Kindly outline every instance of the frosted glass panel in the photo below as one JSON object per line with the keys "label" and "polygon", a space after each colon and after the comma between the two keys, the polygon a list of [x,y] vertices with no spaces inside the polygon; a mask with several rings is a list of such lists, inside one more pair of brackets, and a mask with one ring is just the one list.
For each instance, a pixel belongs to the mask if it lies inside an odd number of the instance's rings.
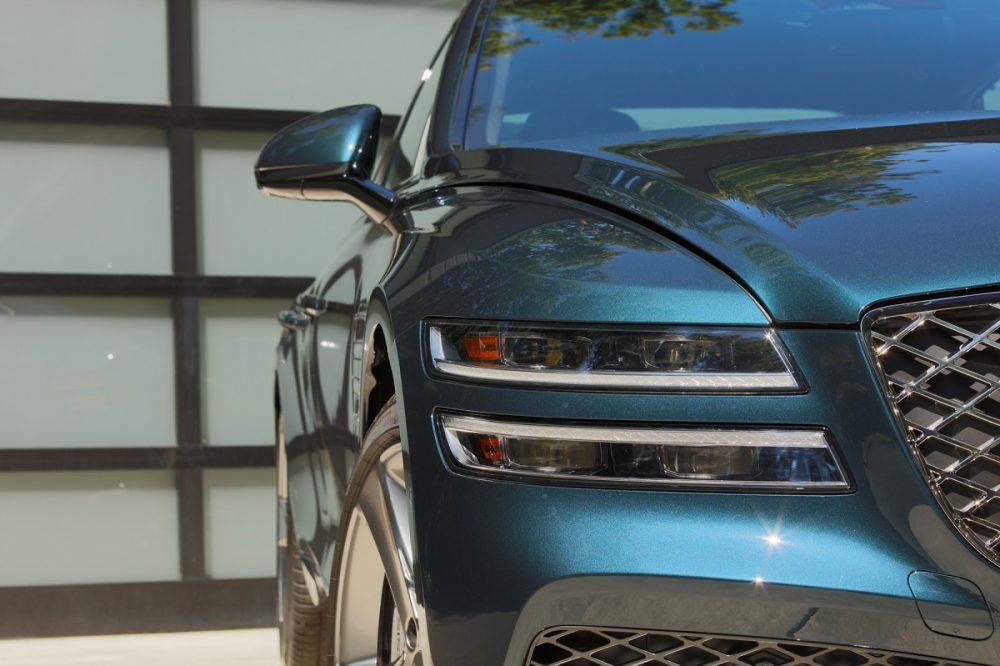
{"label": "frosted glass panel", "polygon": [[212,578],[270,577],[276,574],[276,508],[275,470],[269,469],[253,469],[205,470],[204,476],[206,523],[206,572]]}
{"label": "frosted glass panel", "polygon": [[325,270],[330,262],[330,252],[344,236],[346,228],[361,217],[360,211],[350,203],[294,201],[265,196],[256,188],[252,171],[259,149],[270,135],[226,132],[207,132],[199,134],[197,144],[199,225],[202,253],[200,260],[203,272],[216,275],[299,276],[314,276]]}
{"label": "frosted glass panel", "polygon": [[275,318],[279,311],[290,306],[286,300],[204,300],[201,306],[203,345],[202,353],[205,436],[209,445],[253,445],[274,442],[273,396],[275,352],[281,329]]}
{"label": "frosted glass panel", "polygon": [[165,300],[122,298],[52,298],[0,296],[0,377],[5,388],[0,405],[0,447],[21,448],[151,446],[173,446],[175,442],[173,344],[169,306]]}
{"label": "frosted glass panel", "polygon": [[[165,144],[165,132],[153,129],[19,124],[0,124],[0,198],[3,202],[3,213],[0,217],[0,268],[12,272],[154,273],[170,273],[171,267],[169,155]],[[5,72],[20,68],[7,66]]]}
{"label": "frosted glass panel", "polygon": [[6,535],[0,542],[0,586],[176,580],[180,577],[178,535],[177,502],[172,473],[164,471],[72,472],[0,472],[0,522]]}
{"label": "frosted glass panel", "polygon": [[43,98],[88,101],[165,103],[167,99],[167,49],[165,0],[3,0],[0,33],[0,97]]}
{"label": "frosted glass panel", "polygon": [[289,109],[318,111],[358,103],[376,103],[388,114],[403,114],[423,72],[457,16],[458,2],[352,2],[317,0],[197,0],[197,71],[199,104],[208,105]]}

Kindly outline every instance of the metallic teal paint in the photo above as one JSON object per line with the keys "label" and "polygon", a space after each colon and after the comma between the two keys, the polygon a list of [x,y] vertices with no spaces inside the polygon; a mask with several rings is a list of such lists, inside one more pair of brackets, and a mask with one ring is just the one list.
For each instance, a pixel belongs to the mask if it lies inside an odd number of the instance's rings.
{"label": "metallic teal paint", "polygon": [[996,186],[996,174],[1000,169],[1000,142],[985,140],[973,142],[915,142],[864,146],[763,160],[721,168],[712,173],[721,201],[770,239],[770,246],[813,274],[827,277],[827,285],[838,290],[837,301],[785,313],[780,304],[795,301],[793,284],[774,283],[761,297],[786,319],[836,321],[858,316],[869,305],[889,298],[994,286],[1000,279],[997,264],[1000,230],[994,215],[1000,210],[1000,190]]}
{"label": "metallic teal paint", "polygon": [[[424,372],[418,329],[411,326],[396,339],[401,376],[422,376],[405,395],[408,455],[413,476],[422,480],[412,491],[424,599],[432,617],[435,663],[514,664],[518,651],[551,619],[573,620],[567,608],[583,599],[608,609],[608,617],[657,618],[654,624],[682,631],[710,626],[713,632],[871,645],[913,652],[918,639],[920,651],[988,664],[1000,663],[998,644],[933,635],[925,628],[907,583],[912,570],[945,571],[977,583],[990,599],[1000,598],[1000,581],[993,568],[957,538],[924,485],[866,364],[859,336],[853,331],[786,330],[781,333],[811,384],[810,394],[798,396],[619,395],[560,391],[530,391],[470,386],[429,378]],[[514,417],[657,424],[826,424],[854,476],[855,492],[836,496],[588,489],[468,478],[449,468],[430,417],[438,408]],[[672,599],[682,589],[692,605],[679,607]],[[588,582],[593,575],[607,577],[597,593]],[[634,576],[648,581],[637,602]],[[529,611],[546,621],[517,623]],[[545,589],[566,585],[550,599]],[[694,594],[694,580],[710,593]],[[506,663],[493,655],[503,654],[511,644]],[[741,614],[766,611],[764,618]]]}
{"label": "metallic teal paint", "polygon": [[[446,186],[523,182],[636,215],[738,277],[776,321],[853,324],[875,303],[908,296],[993,288],[1000,283],[996,259],[1000,230],[994,215],[1000,208],[1000,190],[991,184],[1000,165],[1000,142],[988,136],[962,141],[912,141],[874,145],[839,136],[837,150],[813,151],[823,142],[791,135],[783,137],[783,156],[744,162],[739,158],[747,139],[678,148],[676,156],[653,138],[634,145],[596,145],[592,139],[558,150],[550,147],[499,149],[463,153],[427,166],[435,184]],[[689,162],[712,165],[702,183],[676,170]],[[979,131],[993,131],[997,124],[986,120]],[[642,157],[654,153],[657,161]]]}
{"label": "metallic teal paint", "polygon": [[369,105],[358,105],[333,110],[309,116],[287,127],[270,139],[261,150],[255,170],[260,184],[265,186],[275,179],[292,180],[306,173],[313,177],[319,175],[316,171],[327,177],[352,177],[366,179],[370,177],[375,158],[381,115],[379,108]]}
{"label": "metallic teal paint", "polygon": [[629,322],[723,324],[767,324],[767,317],[753,299],[725,274],[677,244],[619,216],[564,198],[525,191],[466,189],[453,193],[443,193],[409,211],[413,233],[408,235],[403,258],[405,269],[392,273],[385,286],[400,321],[416,321],[428,315],[535,321]]}

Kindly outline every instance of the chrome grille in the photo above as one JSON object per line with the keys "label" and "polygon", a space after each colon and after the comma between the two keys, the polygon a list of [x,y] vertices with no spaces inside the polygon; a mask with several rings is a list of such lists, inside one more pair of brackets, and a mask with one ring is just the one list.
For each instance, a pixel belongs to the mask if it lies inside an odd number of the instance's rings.
{"label": "chrome grille", "polygon": [[956,306],[945,303],[938,307],[907,312],[896,309],[875,313],[867,325],[874,356],[885,383],[886,390],[904,426],[913,452],[922,463],[925,475],[938,500],[964,537],[995,563],[1000,565],[1000,302]]}
{"label": "chrome grille", "polygon": [[529,652],[528,666],[738,666],[976,666],[968,663],[877,650],[791,641],[777,641],[738,637],[697,635],[648,631],[585,627],[560,627],[545,631],[536,638]]}

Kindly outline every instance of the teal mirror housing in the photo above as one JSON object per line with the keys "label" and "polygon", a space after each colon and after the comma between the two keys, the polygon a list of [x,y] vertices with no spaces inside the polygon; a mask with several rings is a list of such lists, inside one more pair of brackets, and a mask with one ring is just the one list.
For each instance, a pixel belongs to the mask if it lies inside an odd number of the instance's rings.
{"label": "teal mirror housing", "polygon": [[374,105],[355,105],[311,115],[281,130],[264,145],[254,170],[258,188],[271,195],[287,198],[324,201],[349,201],[360,207],[365,213],[377,221],[384,219],[395,200],[394,193],[372,181],[371,177],[378,145],[381,111]]}

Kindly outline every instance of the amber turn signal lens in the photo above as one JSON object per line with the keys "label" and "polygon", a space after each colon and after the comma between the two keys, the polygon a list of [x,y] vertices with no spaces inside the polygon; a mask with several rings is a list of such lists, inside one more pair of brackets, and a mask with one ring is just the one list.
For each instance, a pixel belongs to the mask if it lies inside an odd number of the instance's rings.
{"label": "amber turn signal lens", "polygon": [[501,439],[493,435],[480,435],[475,437],[476,444],[479,451],[480,457],[484,462],[495,463],[502,463],[504,459]]}
{"label": "amber turn signal lens", "polygon": [[469,333],[464,338],[464,344],[468,359],[480,362],[499,362],[500,357],[499,342],[499,337],[493,334]]}

